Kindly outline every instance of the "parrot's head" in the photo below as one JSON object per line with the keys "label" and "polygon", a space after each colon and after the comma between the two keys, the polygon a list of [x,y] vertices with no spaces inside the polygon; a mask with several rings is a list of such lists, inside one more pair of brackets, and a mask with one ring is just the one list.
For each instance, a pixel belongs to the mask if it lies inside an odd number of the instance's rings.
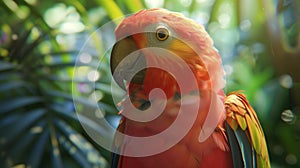
{"label": "parrot's head", "polygon": [[[148,10],[143,10],[123,20],[121,24],[116,29],[116,42],[113,48],[111,56],[111,69],[114,79],[122,88],[126,89],[125,85],[129,83],[129,92],[137,88],[143,91],[147,95],[153,88],[159,88],[164,91],[168,98],[173,96],[177,93],[182,93],[196,90],[213,90],[218,92],[224,88],[224,74],[221,63],[221,59],[218,53],[213,46],[213,41],[203,27],[192,20],[185,17],[181,14],[162,9],[150,9]],[[176,73],[183,76],[191,71],[196,80],[196,85],[187,78],[186,79],[185,91],[180,90],[179,84],[177,80]]]}

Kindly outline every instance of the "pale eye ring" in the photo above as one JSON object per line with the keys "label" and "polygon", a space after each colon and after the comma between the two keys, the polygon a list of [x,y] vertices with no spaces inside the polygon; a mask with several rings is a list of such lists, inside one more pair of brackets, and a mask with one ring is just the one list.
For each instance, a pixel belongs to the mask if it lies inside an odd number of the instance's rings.
{"label": "pale eye ring", "polygon": [[162,26],[161,26],[157,28],[156,31],[156,37],[159,41],[163,41],[167,40],[169,36],[169,32],[168,29]]}

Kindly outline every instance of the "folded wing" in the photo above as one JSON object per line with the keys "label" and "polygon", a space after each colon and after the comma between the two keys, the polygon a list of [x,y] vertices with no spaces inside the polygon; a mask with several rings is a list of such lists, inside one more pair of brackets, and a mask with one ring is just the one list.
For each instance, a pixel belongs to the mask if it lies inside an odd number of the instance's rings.
{"label": "folded wing", "polygon": [[232,154],[234,165],[235,168],[242,167],[250,168],[255,167],[262,168],[266,168],[270,167],[270,163],[267,148],[264,134],[255,112],[248,102],[246,98],[243,94],[237,93],[231,93],[225,98],[226,121],[225,126]]}

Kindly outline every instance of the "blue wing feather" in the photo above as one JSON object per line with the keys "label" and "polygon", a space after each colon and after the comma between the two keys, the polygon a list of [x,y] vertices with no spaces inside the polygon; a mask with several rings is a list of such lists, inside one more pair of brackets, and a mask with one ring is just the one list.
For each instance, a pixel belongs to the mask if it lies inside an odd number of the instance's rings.
{"label": "blue wing feather", "polygon": [[111,166],[111,168],[118,168],[120,157],[120,155],[115,153],[112,153]]}
{"label": "blue wing feather", "polygon": [[255,161],[255,159],[253,155],[254,151],[253,147],[250,144],[250,143],[249,139],[244,131],[240,128],[239,127],[235,130],[231,129],[231,128],[226,122],[226,132],[227,132],[233,159],[234,165],[235,168],[245,167],[246,168],[252,168],[257,164],[253,164],[253,161]]}
{"label": "blue wing feather", "polygon": [[233,162],[234,166],[234,168],[239,168],[244,166],[241,152],[239,148],[239,144],[236,137],[235,138],[235,134],[234,132],[227,123],[225,123],[225,127],[229,143],[232,155]]}

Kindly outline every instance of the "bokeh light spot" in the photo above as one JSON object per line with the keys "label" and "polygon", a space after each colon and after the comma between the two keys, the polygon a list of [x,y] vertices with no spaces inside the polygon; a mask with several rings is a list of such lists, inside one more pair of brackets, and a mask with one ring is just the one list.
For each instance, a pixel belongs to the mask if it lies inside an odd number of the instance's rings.
{"label": "bokeh light spot", "polygon": [[82,93],[88,93],[92,91],[92,86],[88,84],[82,83],[78,85],[78,90]]}
{"label": "bokeh light spot", "polygon": [[11,40],[17,40],[18,39],[18,35],[17,34],[13,34],[11,38],[13,39]]}
{"label": "bokeh light spot", "polygon": [[[45,20],[50,27],[54,27],[56,26],[64,20],[67,14],[66,11],[66,5],[61,3],[59,4],[58,4],[51,8],[46,11],[44,15]],[[60,15],[57,15],[58,14]]]}
{"label": "bokeh light spot", "polygon": [[293,85],[293,80],[291,76],[287,74],[286,75],[282,75],[279,79],[279,82],[281,86],[288,89],[292,87]]}
{"label": "bokeh light spot", "polygon": [[62,24],[61,23],[60,30],[61,32],[65,34],[71,34],[81,32],[85,29],[85,26],[80,22],[66,22]]}
{"label": "bokeh light spot", "polygon": [[204,12],[198,11],[192,14],[192,18],[198,23],[204,25],[206,25],[208,23],[209,19],[210,16],[206,13]]}
{"label": "bokeh light spot", "polygon": [[31,133],[36,134],[41,133],[43,131],[43,127],[39,126],[34,126],[36,127],[32,127],[30,130]]}
{"label": "bokeh light spot", "polygon": [[222,13],[224,14],[219,15],[218,19],[219,25],[220,23],[221,28],[227,28],[229,26],[230,20],[230,15],[226,13]]}
{"label": "bokeh light spot", "polygon": [[293,154],[288,154],[285,159],[287,163],[291,165],[295,165],[297,162],[298,161],[296,156]]}
{"label": "bokeh light spot", "polygon": [[273,147],[273,152],[277,155],[282,155],[284,151],[283,147],[279,145],[277,145]]}
{"label": "bokeh light spot", "polygon": [[79,57],[79,60],[83,63],[87,64],[91,62],[92,60],[92,56],[90,54],[86,53],[82,53]]}
{"label": "bokeh light spot", "polygon": [[232,74],[233,72],[233,67],[230,65],[224,65],[224,70],[226,75],[228,76]]}
{"label": "bokeh light spot", "polygon": [[249,31],[251,28],[252,24],[250,20],[246,19],[246,20],[241,21],[240,25],[240,29],[245,32]]}
{"label": "bokeh light spot", "polygon": [[295,117],[292,111],[290,110],[284,110],[281,114],[281,118],[284,122],[288,123],[292,123],[293,122]]}
{"label": "bokeh light spot", "polygon": [[99,72],[95,70],[91,70],[87,75],[88,80],[94,82],[98,80],[100,76]]}
{"label": "bokeh light spot", "polygon": [[150,8],[155,8],[162,7],[164,3],[164,0],[145,0],[146,5]]}

